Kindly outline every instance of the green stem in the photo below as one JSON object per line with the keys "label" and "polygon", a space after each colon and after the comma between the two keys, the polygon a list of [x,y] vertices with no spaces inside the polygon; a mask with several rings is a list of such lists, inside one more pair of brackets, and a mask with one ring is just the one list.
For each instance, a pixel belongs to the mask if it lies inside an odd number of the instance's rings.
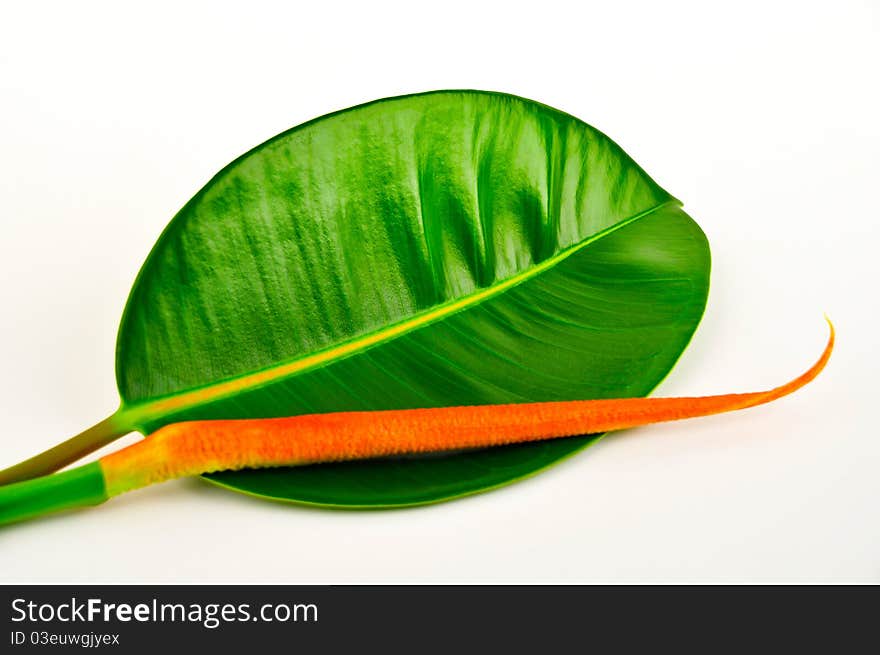
{"label": "green stem", "polygon": [[58,511],[99,504],[108,499],[103,472],[99,462],[93,462],[65,472],[7,485],[0,488],[0,525],[11,523]]}
{"label": "green stem", "polygon": [[121,412],[116,413],[72,438],[18,464],[0,471],[0,486],[40,477],[54,472],[70,464],[127,434],[133,430],[127,416]]}

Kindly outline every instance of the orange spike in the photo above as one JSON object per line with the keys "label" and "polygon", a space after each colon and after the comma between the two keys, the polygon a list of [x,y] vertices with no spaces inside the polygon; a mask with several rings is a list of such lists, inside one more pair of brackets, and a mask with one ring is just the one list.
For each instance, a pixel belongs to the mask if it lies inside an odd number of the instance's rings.
{"label": "orange spike", "polygon": [[814,379],[823,369],[833,349],[835,334],[831,321],[826,317],[831,332],[823,354],[809,370],[786,384],[767,391],[698,397],[611,399],[337,413],[295,416],[288,418],[196,421],[167,425],[143,441],[100,459],[109,496],[167,479],[222,470],[295,465],[494,446],[617,430],[654,423],[709,415],[756,406],[792,393]]}

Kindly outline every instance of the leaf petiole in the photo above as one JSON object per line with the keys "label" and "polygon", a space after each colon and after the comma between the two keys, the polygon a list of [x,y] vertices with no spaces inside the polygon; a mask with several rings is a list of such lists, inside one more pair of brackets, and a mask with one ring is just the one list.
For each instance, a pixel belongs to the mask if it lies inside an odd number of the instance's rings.
{"label": "leaf petiole", "polygon": [[0,471],[0,486],[32,479],[52,473],[109,444],[134,430],[124,411],[120,410],[77,435],[49,449],[15,465]]}

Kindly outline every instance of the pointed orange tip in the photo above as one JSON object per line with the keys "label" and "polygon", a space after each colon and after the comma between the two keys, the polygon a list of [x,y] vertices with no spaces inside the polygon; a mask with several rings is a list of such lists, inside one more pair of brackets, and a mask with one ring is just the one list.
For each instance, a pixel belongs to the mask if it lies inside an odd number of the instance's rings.
{"label": "pointed orange tip", "polygon": [[829,336],[825,347],[820,357],[812,367],[796,379],[776,389],[770,394],[770,398],[780,397],[798,389],[814,379],[822,371],[829,360],[835,344],[835,329],[833,323],[827,314],[823,314],[829,328]]}
{"label": "pointed orange tip", "polygon": [[835,328],[833,323],[827,313],[823,313],[823,316],[827,323],[829,327],[831,335],[831,339],[833,343],[835,335]]}
{"label": "pointed orange tip", "polygon": [[834,325],[827,313],[823,313],[823,316],[828,325],[829,329],[829,336],[828,340],[823,357],[826,362],[830,356],[832,350],[835,342],[836,332]]}

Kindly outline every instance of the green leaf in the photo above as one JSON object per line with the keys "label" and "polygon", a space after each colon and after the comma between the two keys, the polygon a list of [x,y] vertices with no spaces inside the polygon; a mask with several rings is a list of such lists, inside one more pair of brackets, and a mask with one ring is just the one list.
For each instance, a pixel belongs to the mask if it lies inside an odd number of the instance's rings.
{"label": "green leaf", "polygon": [[[117,379],[123,402],[120,417],[144,432],[184,419],[284,416],[305,413],[646,395],[667,374],[694,332],[705,306],[710,265],[708,245],[700,229],[661,188],[612,141],[580,120],[532,101],[496,93],[451,90],[382,100],[316,119],[269,140],[224,168],[175,216],[148,257],[133,288],[122,320],[117,349]],[[595,441],[594,436],[451,455],[216,474],[207,477],[224,487],[272,498],[338,506],[390,506],[425,503],[479,491],[530,475]]]}

